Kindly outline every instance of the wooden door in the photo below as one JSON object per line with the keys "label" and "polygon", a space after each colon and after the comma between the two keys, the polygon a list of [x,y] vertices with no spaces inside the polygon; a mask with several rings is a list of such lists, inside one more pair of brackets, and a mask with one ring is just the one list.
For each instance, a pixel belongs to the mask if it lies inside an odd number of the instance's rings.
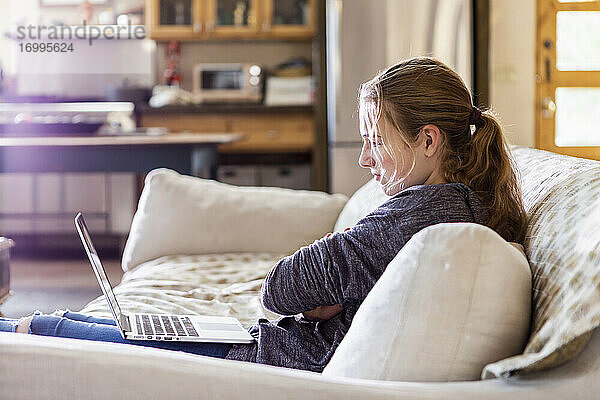
{"label": "wooden door", "polygon": [[564,154],[600,160],[600,1],[538,0],[537,14],[538,18],[536,49],[536,144],[538,148]]}

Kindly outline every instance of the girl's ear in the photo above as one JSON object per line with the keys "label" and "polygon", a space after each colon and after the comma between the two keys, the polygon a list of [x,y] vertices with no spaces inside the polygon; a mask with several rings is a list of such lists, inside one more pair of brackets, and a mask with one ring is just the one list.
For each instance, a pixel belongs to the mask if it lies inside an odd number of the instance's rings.
{"label": "girl's ear", "polygon": [[442,138],[441,133],[438,127],[434,125],[430,124],[423,127],[420,134],[423,135],[421,144],[425,157],[431,157],[435,155],[441,143]]}

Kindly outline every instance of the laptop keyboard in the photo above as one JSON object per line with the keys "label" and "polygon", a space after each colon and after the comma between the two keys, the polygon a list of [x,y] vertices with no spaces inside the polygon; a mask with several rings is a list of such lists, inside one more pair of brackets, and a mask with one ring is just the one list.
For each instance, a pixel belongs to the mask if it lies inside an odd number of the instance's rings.
{"label": "laptop keyboard", "polygon": [[199,335],[195,329],[189,317],[185,317],[160,315],[135,314],[135,320],[138,332],[148,335],[175,336],[183,336],[198,337]]}

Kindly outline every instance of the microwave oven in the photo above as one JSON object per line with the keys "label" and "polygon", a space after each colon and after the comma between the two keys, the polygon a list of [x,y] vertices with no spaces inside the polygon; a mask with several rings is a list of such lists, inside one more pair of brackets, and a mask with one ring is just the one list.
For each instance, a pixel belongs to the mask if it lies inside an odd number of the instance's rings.
{"label": "microwave oven", "polygon": [[254,103],[258,103],[262,102],[263,94],[264,76],[263,69],[259,64],[241,63],[201,63],[195,65],[193,71],[193,91],[199,102],[208,103],[247,102]]}

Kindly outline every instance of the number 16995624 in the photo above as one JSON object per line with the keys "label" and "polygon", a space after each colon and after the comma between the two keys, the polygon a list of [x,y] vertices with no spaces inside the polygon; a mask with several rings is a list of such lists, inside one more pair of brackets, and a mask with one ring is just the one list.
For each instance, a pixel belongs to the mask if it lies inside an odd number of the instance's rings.
{"label": "number 16995624", "polygon": [[34,53],[68,53],[74,51],[73,43],[67,43],[63,42],[59,43],[32,42],[31,42],[25,43],[19,43],[19,47],[21,52]]}

